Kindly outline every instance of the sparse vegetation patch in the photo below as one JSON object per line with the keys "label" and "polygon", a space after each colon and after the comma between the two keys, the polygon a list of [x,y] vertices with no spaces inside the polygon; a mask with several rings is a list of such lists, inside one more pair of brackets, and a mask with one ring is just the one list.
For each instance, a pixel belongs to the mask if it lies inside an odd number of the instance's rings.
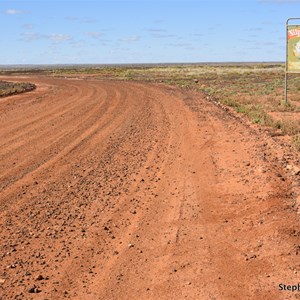
{"label": "sparse vegetation patch", "polygon": [[0,81],[0,97],[4,97],[8,96],[25,92],[34,90],[36,87],[34,84],[26,82],[16,83],[14,82]]}

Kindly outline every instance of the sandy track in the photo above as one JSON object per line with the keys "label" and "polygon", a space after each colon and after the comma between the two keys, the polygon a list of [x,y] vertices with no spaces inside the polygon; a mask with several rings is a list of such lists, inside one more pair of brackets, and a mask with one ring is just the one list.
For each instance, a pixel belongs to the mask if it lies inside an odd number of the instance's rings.
{"label": "sandy track", "polygon": [[196,94],[160,85],[124,82],[71,80],[31,77],[30,81],[38,85],[37,90],[26,94],[0,99],[0,230],[1,242],[0,299],[251,299],[295,299],[295,293],[278,290],[278,284],[298,284],[299,218],[294,208],[291,182],[278,162],[273,162],[278,150],[267,137],[259,136],[251,129]]}

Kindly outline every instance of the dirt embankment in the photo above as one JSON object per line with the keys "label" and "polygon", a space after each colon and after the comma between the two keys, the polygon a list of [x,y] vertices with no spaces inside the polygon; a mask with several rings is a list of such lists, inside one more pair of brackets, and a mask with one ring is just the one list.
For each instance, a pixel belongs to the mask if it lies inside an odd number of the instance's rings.
{"label": "dirt embankment", "polygon": [[294,180],[284,167],[283,159],[288,155],[270,138],[241,123],[218,107],[202,99],[199,95],[156,84],[53,79],[33,77],[29,79],[39,87],[34,92],[0,99],[0,190],[0,234],[1,240],[0,299],[229,299],[295,299],[297,292],[279,291],[279,284],[297,284],[300,268],[298,259],[300,228],[295,203]]}

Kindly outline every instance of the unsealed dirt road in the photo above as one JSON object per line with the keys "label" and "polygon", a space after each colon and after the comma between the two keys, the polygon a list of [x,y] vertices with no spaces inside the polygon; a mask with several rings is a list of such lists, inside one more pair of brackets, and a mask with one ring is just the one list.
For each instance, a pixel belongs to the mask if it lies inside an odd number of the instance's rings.
{"label": "unsealed dirt road", "polygon": [[[299,278],[300,229],[292,183],[280,160],[281,150],[268,135],[258,135],[254,129],[244,124],[197,94],[158,84],[30,77],[25,79],[39,86],[35,92],[0,99],[0,234],[1,240],[0,299],[230,299],[296,299],[298,292],[279,290],[279,284],[298,284]],[[4,78],[24,82],[25,78]]]}

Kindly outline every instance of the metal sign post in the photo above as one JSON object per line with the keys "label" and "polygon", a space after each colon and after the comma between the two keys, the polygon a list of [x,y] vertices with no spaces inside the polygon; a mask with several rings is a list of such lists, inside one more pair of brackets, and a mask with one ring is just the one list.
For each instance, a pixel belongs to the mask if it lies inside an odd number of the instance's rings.
{"label": "metal sign post", "polygon": [[300,26],[299,24],[295,25],[290,25],[289,22],[293,20],[300,20],[300,18],[289,18],[286,22],[286,52],[285,75],[285,102],[288,103],[288,74],[291,73],[300,73]]}

